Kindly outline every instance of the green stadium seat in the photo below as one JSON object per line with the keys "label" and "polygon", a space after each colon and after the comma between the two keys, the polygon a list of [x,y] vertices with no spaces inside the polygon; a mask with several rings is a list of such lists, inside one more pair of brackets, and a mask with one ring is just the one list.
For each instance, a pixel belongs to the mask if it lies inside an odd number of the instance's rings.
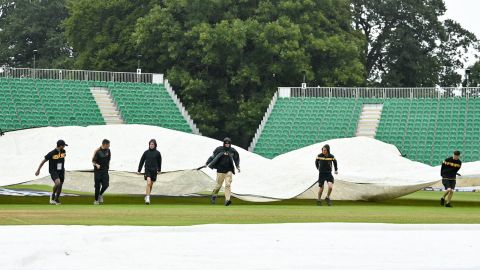
{"label": "green stadium seat", "polygon": [[[158,85],[139,83],[107,83],[107,86],[120,110],[123,120],[128,123],[155,125],[180,131],[192,133],[192,130],[163,85]],[[146,103],[150,106],[145,106]]]}
{"label": "green stadium seat", "polygon": [[[376,138],[397,146],[401,152],[411,159],[434,165],[440,164],[453,150],[458,149],[466,153],[461,157],[465,161],[474,161],[480,159],[480,98],[452,98],[438,99],[434,98],[410,99],[381,99],[317,98],[279,98],[276,103],[261,135],[253,151],[269,158],[311,144],[313,139],[317,142],[334,138],[350,137],[354,135],[361,109],[364,103],[383,103],[383,111],[377,131]],[[452,133],[452,127],[461,131]],[[327,110],[328,117],[324,116]]]}
{"label": "green stadium seat", "polygon": [[[78,120],[70,118],[80,114],[83,110],[88,110],[95,114],[95,120],[89,124],[104,124],[103,119],[93,98],[87,84],[79,83],[75,81],[43,80],[3,78],[0,86],[5,94],[3,98],[0,98],[0,103],[4,109],[0,110],[0,116],[5,119],[8,119],[2,127],[6,130],[11,130],[52,125],[52,126],[71,125],[77,124]],[[59,117],[59,110],[64,117]],[[9,105],[2,105],[6,101]],[[6,112],[14,112],[13,115]]]}

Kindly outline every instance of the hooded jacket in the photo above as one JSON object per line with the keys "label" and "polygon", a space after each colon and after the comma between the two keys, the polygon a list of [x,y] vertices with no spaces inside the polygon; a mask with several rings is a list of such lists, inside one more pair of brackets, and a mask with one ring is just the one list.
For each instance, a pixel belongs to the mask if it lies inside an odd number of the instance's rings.
{"label": "hooded jacket", "polygon": [[161,154],[157,149],[157,145],[156,141],[152,140],[149,143],[149,145],[152,141],[155,145],[155,149],[149,149],[145,151],[141,158],[138,169],[138,173],[139,171],[140,173],[144,163],[145,163],[145,171],[152,171],[161,172],[162,160]]}
{"label": "hooded jacket", "polygon": [[240,160],[238,152],[232,147],[219,146],[215,149],[212,156],[209,157],[206,163],[208,167],[213,169],[217,169],[217,172],[221,173],[225,173],[231,170],[234,175],[235,173],[235,167],[240,168]]}
{"label": "hooded jacket", "polygon": [[330,149],[329,145],[328,145],[323,146],[327,149],[327,156],[322,153],[320,153],[317,157],[315,161],[315,165],[320,174],[331,174],[332,170],[332,162],[336,172],[338,169],[337,161],[334,156],[330,153]]}

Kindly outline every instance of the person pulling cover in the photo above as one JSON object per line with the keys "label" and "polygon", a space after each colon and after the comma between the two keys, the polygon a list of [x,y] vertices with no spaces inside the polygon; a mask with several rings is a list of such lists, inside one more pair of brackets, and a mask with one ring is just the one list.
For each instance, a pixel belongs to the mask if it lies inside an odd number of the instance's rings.
{"label": "person pulling cover", "polygon": [[149,149],[144,152],[141,158],[138,169],[138,174],[140,174],[143,166],[145,163],[145,172],[144,177],[147,182],[145,200],[145,204],[150,205],[150,195],[153,187],[153,183],[157,180],[157,174],[161,173],[162,162],[162,158],[161,154],[157,149],[157,143],[155,139],[151,139],[149,142]]}
{"label": "person pulling cover", "polygon": [[338,174],[338,170],[337,161],[334,156],[330,152],[330,147],[327,143],[326,145],[322,147],[322,152],[317,157],[315,161],[315,165],[319,173],[318,181],[320,189],[318,195],[317,205],[321,206],[321,198],[324,188],[324,183],[327,182],[328,186],[328,191],[325,200],[328,206],[331,206],[332,204],[330,197],[332,190],[333,190],[334,178],[332,174],[332,162],[335,169],[335,174]]}
{"label": "person pulling cover", "polygon": [[216,203],[217,195],[223,184],[225,181],[225,206],[229,206],[232,202],[231,201],[231,186],[233,175],[235,172],[235,166],[240,174],[240,158],[238,153],[231,145],[231,139],[227,137],[223,141],[223,146],[217,147],[214,151],[212,156],[210,156],[206,163],[207,166],[213,169],[217,170],[216,186],[212,192],[211,199],[211,203],[214,204]]}
{"label": "person pulling cover", "polygon": [[36,172],[35,171],[35,176],[38,176],[43,165],[48,161],[49,163],[49,171],[51,178],[54,183],[52,194],[50,198],[50,204],[55,205],[61,205],[59,199],[64,181],[65,177],[65,166],[64,168],[66,152],[64,147],[69,145],[63,140],[57,140],[57,147],[45,155],[44,160],[40,164]]}
{"label": "person pulling cover", "polygon": [[110,141],[106,139],[104,139],[101,146],[95,150],[92,160],[92,163],[94,167],[94,178],[95,198],[94,205],[98,205],[104,203],[103,195],[109,186],[109,166],[111,158]]}
{"label": "person pulling cover", "polygon": [[456,183],[456,177],[461,167],[462,163],[459,158],[460,158],[460,151],[454,151],[453,157],[450,157],[444,160],[441,167],[442,184],[443,184],[446,190],[440,201],[441,206],[445,205],[445,207],[452,207],[451,202],[452,197],[455,189]]}

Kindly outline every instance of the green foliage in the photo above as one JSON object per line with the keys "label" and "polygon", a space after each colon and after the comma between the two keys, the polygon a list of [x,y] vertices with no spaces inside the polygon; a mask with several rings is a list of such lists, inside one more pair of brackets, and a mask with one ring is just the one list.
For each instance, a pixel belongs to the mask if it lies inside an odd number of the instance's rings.
{"label": "green foliage", "polygon": [[221,138],[227,135],[232,136],[237,144],[247,146],[277,86],[300,85],[304,73],[310,84],[331,86],[354,85],[362,85],[364,81],[364,68],[360,61],[358,48],[363,45],[363,38],[352,29],[349,2],[328,0],[318,1],[295,1],[291,0],[275,1],[197,1],[166,1],[157,5],[145,16],[138,20],[134,37],[141,52],[148,59],[147,68],[166,71],[167,77],[177,90],[200,129],[205,135]]}
{"label": "green foliage", "polygon": [[74,66],[79,69],[98,70],[125,71],[134,71],[137,66],[137,53],[131,37],[137,19],[145,14],[149,8],[145,1],[137,0],[111,0],[107,1],[85,0],[69,0],[68,5],[69,17],[64,21],[65,33],[70,45],[74,48]]}
{"label": "green foliage", "polygon": [[367,42],[363,49],[363,61],[367,71],[370,84],[379,84],[385,86],[405,86],[410,87],[433,86],[439,84],[443,86],[455,86],[461,82],[461,76],[455,71],[463,67],[467,50],[471,46],[476,48],[478,44],[474,34],[464,29],[457,23],[451,20],[440,21],[440,17],[447,11],[443,0],[427,0],[423,1],[409,0],[394,1],[388,0],[352,0],[352,6],[355,28],[363,33]]}
{"label": "green foliage", "polygon": [[61,24],[68,14],[65,5],[65,0],[22,0],[18,1],[0,0],[0,65],[5,64],[16,67],[33,67],[33,62],[34,50],[38,51],[36,55],[36,67],[49,68],[62,67],[68,64],[70,49],[66,44],[63,31]]}
{"label": "green foliage", "polygon": [[143,72],[164,72],[176,90],[203,134],[217,138],[232,136],[236,144],[247,147],[275,90],[280,86],[299,86],[305,76],[308,85],[333,86],[361,86],[365,85],[408,86],[458,85],[462,77],[455,71],[463,67],[467,48],[479,49],[476,37],[453,21],[440,19],[445,12],[444,0],[236,0],[113,0],[107,1],[85,0],[0,0],[0,63],[18,67],[32,67],[33,50],[38,49],[37,67],[49,68],[53,67],[119,71],[134,71],[139,59]]}

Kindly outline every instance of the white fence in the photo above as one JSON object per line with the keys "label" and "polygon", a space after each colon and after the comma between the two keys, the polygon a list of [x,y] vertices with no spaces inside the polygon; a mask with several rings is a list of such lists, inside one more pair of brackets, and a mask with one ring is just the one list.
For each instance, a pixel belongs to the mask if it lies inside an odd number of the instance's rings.
{"label": "white fence", "polygon": [[159,74],[147,73],[123,72],[97,71],[79,70],[55,69],[44,69],[18,68],[4,67],[0,69],[0,78],[21,78],[44,79],[69,80],[101,81],[106,82],[129,82],[154,83],[154,76]]}
{"label": "white fence", "polygon": [[453,97],[480,98],[480,87],[426,87],[404,88],[392,88],[370,87],[309,87],[305,88],[297,87],[280,87],[279,91],[282,97],[316,97],[339,98],[377,98],[381,99],[396,98],[449,98]]}

